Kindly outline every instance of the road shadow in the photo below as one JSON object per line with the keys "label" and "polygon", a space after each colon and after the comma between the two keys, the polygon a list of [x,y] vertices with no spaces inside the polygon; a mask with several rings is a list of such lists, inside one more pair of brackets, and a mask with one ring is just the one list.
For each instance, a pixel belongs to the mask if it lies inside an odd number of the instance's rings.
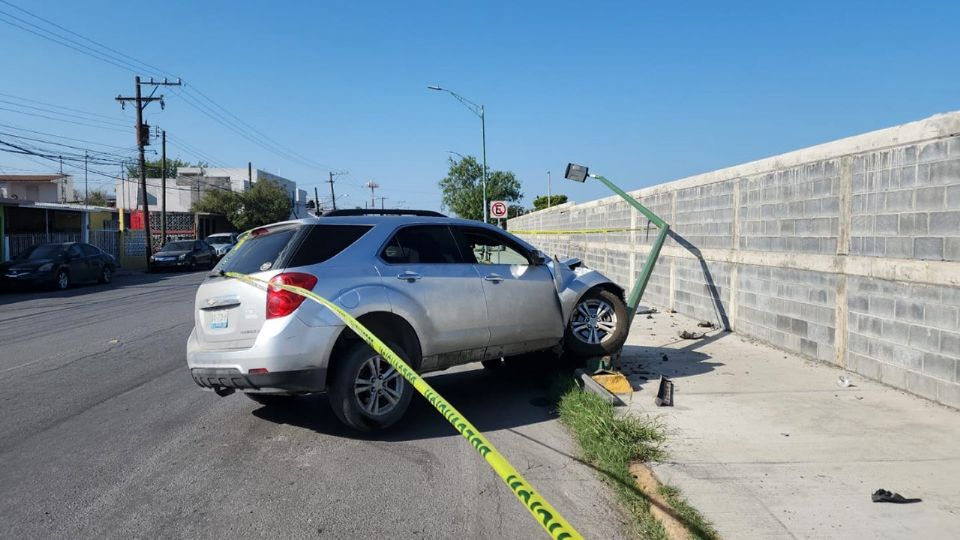
{"label": "road shadow", "polygon": [[[552,420],[557,417],[551,393],[559,376],[570,373],[555,360],[552,364],[537,360],[506,366],[496,371],[485,370],[476,364],[477,368],[425,375],[426,381],[482,432],[513,428]],[[358,433],[347,428],[338,421],[331,410],[326,395],[307,396],[293,399],[289,404],[258,408],[252,412],[257,417],[274,423],[292,425],[324,434],[356,439],[383,441],[407,441],[459,435],[447,421],[419,394],[415,393],[407,412],[398,423],[383,431],[368,434]]]}
{"label": "road shadow", "polygon": [[[72,284],[68,289],[60,291],[42,287],[30,287],[6,285],[0,288],[0,306],[14,304],[25,301],[34,301],[40,299],[65,299],[78,298],[107,291],[134,287],[138,287],[153,290],[160,289],[195,288],[208,270],[192,272],[148,273],[141,271],[126,271],[114,277],[111,283],[103,284],[95,282]],[[175,279],[188,276],[196,277],[196,279]]]}
{"label": "road shadow", "polygon": [[620,370],[627,378],[635,392],[650,388],[656,393],[658,381],[661,376],[673,379],[678,379],[708,373],[725,364],[713,360],[712,356],[696,350],[706,344],[721,339],[730,334],[723,331],[715,331],[698,340],[677,340],[690,342],[682,348],[669,348],[658,346],[625,345],[620,361]]}

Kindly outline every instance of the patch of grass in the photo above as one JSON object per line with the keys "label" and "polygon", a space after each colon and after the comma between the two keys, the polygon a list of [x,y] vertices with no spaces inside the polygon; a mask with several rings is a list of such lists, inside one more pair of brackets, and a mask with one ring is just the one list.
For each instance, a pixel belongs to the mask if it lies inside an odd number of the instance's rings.
{"label": "patch of grass", "polygon": [[[614,407],[593,393],[582,391],[568,379],[566,383],[554,383],[554,393],[559,396],[558,410],[561,421],[569,427],[582,450],[584,460],[602,474],[605,481],[613,487],[619,499],[634,520],[634,531],[639,538],[667,540],[667,534],[662,525],[650,512],[650,497],[639,488],[630,470],[631,463],[662,459],[665,455],[662,446],[665,436],[664,428],[656,421],[634,415],[615,413]],[[682,498],[675,488],[663,486],[660,491],[661,496],[670,503],[678,519],[685,524],[693,537],[713,540],[719,537],[706,520]]]}

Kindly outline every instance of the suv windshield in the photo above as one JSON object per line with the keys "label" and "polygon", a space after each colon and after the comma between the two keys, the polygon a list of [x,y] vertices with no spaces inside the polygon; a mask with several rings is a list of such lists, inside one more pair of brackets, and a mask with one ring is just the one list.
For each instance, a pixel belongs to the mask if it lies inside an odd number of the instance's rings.
{"label": "suv windshield", "polygon": [[191,241],[179,241],[171,242],[167,244],[160,250],[161,252],[184,251],[189,251],[193,249],[194,241],[190,240]]}
{"label": "suv windshield", "polygon": [[59,244],[46,244],[42,245],[34,246],[19,254],[16,258],[18,260],[34,260],[55,258],[62,252],[63,246]]}
{"label": "suv windshield", "polygon": [[209,244],[228,244],[233,243],[231,234],[214,234],[216,235],[211,235],[206,238],[206,242]]}

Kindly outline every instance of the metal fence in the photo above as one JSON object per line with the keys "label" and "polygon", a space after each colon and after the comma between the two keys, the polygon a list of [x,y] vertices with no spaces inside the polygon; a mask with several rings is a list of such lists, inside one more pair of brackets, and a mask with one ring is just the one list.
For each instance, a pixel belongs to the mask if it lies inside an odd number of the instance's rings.
{"label": "metal fence", "polygon": [[80,232],[52,232],[50,233],[41,233],[13,234],[8,236],[10,251],[10,257],[14,258],[22,252],[33,245],[47,243],[74,242],[80,241]]}
{"label": "metal fence", "polygon": [[116,257],[120,257],[120,234],[119,230],[104,229],[102,230],[89,230],[89,243]]}

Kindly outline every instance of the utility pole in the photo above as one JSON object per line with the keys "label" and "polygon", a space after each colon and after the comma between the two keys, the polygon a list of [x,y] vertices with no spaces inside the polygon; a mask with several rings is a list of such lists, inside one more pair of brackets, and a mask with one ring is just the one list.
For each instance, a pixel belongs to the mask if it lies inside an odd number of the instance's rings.
{"label": "utility pole", "polygon": [[166,144],[166,131],[162,129],[161,134],[162,138],[161,169],[161,245],[165,245],[167,242],[167,230],[166,207],[166,181],[167,177]]}
{"label": "utility pole", "polygon": [[384,200],[389,197],[384,196],[381,196],[376,198],[380,199],[381,204],[380,209],[383,210],[385,209]]}
{"label": "utility pole", "polygon": [[[139,164],[141,197],[143,209],[143,219],[145,235],[145,256],[146,268],[149,269],[152,250],[152,243],[149,214],[148,198],[146,184],[145,146],[149,144],[149,127],[143,124],[143,109],[152,102],[159,101],[162,109],[164,107],[163,96],[156,97],[150,96],[143,98],[141,91],[141,79],[139,75],[135,77],[135,97],[124,97],[118,95],[115,99],[123,106],[129,101],[135,102],[137,119],[136,130],[136,137],[139,154]],[[158,86],[179,86],[183,83],[179,79],[175,82],[168,82],[166,78],[162,81],[154,81],[152,77],[149,81],[142,83],[153,86],[155,93]]]}
{"label": "utility pole", "polygon": [[62,155],[59,155],[59,162],[60,166],[59,173],[60,177],[59,181],[60,185],[60,195],[61,203],[66,203],[66,183],[63,174],[63,168]]}
{"label": "utility pole", "polygon": [[321,205],[320,200],[318,194],[318,189],[316,185],[314,189],[315,191],[315,216],[319,216],[320,215]]}
{"label": "utility pole", "polygon": [[84,185],[85,189],[84,206],[89,205],[88,179],[88,153],[89,152],[85,151],[84,156]]}
{"label": "utility pole", "polygon": [[376,205],[375,204],[375,189],[381,187],[377,183],[371,180],[364,186],[371,190],[371,198],[370,209],[375,209]]}
{"label": "utility pole", "polygon": [[329,174],[329,180],[327,181],[330,185],[331,199],[332,209],[335,210],[337,209],[336,204],[336,196],[334,190],[334,177],[337,176],[348,174],[346,171],[336,173],[331,171]]}

